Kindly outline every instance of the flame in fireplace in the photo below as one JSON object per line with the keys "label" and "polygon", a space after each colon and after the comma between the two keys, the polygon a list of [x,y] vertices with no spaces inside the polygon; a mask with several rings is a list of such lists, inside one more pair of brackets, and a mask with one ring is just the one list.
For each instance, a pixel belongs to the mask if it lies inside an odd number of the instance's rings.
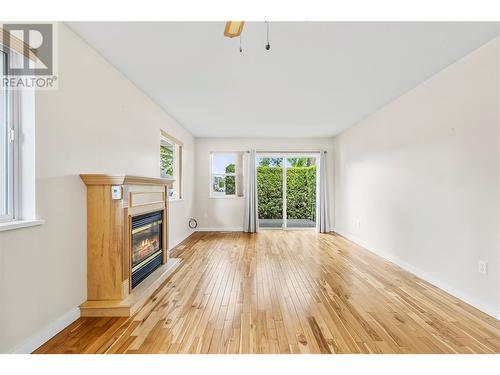
{"label": "flame in fireplace", "polygon": [[150,255],[156,251],[159,247],[158,246],[158,239],[149,239],[149,238],[140,242],[135,248],[133,253],[133,257],[134,261],[143,259],[144,258]]}

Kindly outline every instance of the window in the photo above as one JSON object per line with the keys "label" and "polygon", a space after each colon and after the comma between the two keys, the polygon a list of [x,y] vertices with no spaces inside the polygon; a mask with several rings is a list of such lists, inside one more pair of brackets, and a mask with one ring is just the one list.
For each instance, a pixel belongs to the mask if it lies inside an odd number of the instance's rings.
{"label": "window", "polygon": [[[35,181],[35,90],[27,88],[13,90],[6,88],[1,83],[0,88],[0,232],[13,229],[44,224],[43,220],[36,218]],[[0,44],[0,84],[7,76],[8,63],[17,66],[23,63],[24,57],[15,51],[6,48]],[[20,138],[18,134],[22,135],[22,143]]]}
{"label": "window", "polygon": [[175,200],[182,199],[182,167],[183,147],[183,143],[173,137],[162,131],[161,130],[160,141],[160,176],[163,178],[170,178],[175,180],[172,188],[168,192],[170,200]]}
{"label": "window", "polygon": [[161,157],[160,161],[161,165],[160,164],[161,173],[162,177],[167,178],[174,178],[174,154],[175,144],[164,139],[161,139],[160,146],[160,153]]}
{"label": "window", "polygon": [[212,197],[230,197],[243,196],[242,181],[242,153],[238,152],[239,153],[211,153],[211,169],[210,192]]}
{"label": "window", "polygon": [[[14,213],[14,147],[15,147],[13,135],[14,130],[11,111],[9,109],[12,104],[11,91],[2,87],[0,90],[0,222],[10,221],[15,218]],[[8,54],[0,49],[0,78],[2,81],[6,74]]]}

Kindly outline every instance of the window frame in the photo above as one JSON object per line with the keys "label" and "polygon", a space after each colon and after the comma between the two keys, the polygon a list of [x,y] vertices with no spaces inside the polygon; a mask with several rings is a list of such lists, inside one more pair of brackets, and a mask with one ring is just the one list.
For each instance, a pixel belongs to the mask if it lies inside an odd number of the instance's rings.
{"label": "window frame", "polygon": [[[7,106],[8,116],[8,134],[9,142],[8,146],[9,158],[8,162],[9,184],[8,190],[9,194],[8,199],[10,210],[7,215],[2,215],[0,222],[0,232],[42,225],[46,222],[36,216],[36,172],[35,137],[36,103],[35,90],[27,88],[7,89],[7,96],[10,101]],[[24,59],[23,55],[16,51],[3,46],[0,40],[0,49],[10,64],[19,64]]]}
{"label": "window frame", "polygon": [[[173,176],[164,176],[160,166],[160,178],[167,178],[174,180],[173,188],[168,190],[174,190],[174,196],[168,196],[169,201],[179,201],[183,199],[183,158],[184,144],[164,131],[160,129],[160,149],[163,141],[173,146]],[[160,157],[161,159],[161,152]]]}
{"label": "window frame", "polygon": [[[242,198],[242,196],[239,196],[237,191],[238,177],[238,171],[236,170],[237,166],[238,152],[222,151],[216,151],[214,152],[210,152],[209,165],[209,172],[210,170],[209,179],[209,197],[212,198],[225,199]],[[235,158],[235,173],[214,173],[213,168],[213,160],[215,155],[233,155]],[[225,191],[223,193],[214,191],[213,186],[213,181],[215,176],[223,176],[224,178],[228,176],[234,176],[235,180],[235,190],[234,194],[226,194]]]}
{"label": "window frame", "polygon": [[[0,223],[6,223],[15,221],[19,219],[20,195],[18,191],[19,167],[18,153],[19,147],[18,136],[18,114],[19,116],[18,99],[15,90],[3,89],[5,93],[6,104],[5,109],[6,117],[5,115],[6,125],[5,133],[6,151],[6,169],[7,187],[6,191],[7,199],[7,214],[0,214]],[[7,67],[10,59],[15,58],[11,53],[9,49],[5,48],[0,43],[0,53],[4,55],[0,57],[4,60],[4,71],[0,73],[2,78],[7,75]]]}

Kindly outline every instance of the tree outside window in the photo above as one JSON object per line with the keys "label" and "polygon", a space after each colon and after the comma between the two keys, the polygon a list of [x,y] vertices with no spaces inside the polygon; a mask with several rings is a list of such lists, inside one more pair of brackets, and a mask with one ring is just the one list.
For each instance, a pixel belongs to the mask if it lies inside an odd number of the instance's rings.
{"label": "tree outside window", "polygon": [[174,177],[174,145],[167,142],[163,140],[160,146],[160,166],[162,177]]}
{"label": "tree outside window", "polygon": [[215,197],[232,196],[236,196],[237,184],[237,172],[236,168],[237,160],[237,155],[233,153],[213,153],[211,160],[211,195]]}

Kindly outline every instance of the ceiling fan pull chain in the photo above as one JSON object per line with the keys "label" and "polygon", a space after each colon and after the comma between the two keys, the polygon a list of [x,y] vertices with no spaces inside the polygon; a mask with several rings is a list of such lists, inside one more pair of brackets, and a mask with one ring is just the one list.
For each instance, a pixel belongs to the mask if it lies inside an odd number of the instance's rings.
{"label": "ceiling fan pull chain", "polygon": [[239,38],[239,42],[240,46],[239,44],[239,50],[241,54],[243,50],[242,49],[242,35],[240,34]]}
{"label": "ceiling fan pull chain", "polygon": [[270,46],[269,39],[270,30],[269,21],[265,21],[266,25],[266,27],[267,43],[265,47],[267,49],[265,50],[270,50]]}

